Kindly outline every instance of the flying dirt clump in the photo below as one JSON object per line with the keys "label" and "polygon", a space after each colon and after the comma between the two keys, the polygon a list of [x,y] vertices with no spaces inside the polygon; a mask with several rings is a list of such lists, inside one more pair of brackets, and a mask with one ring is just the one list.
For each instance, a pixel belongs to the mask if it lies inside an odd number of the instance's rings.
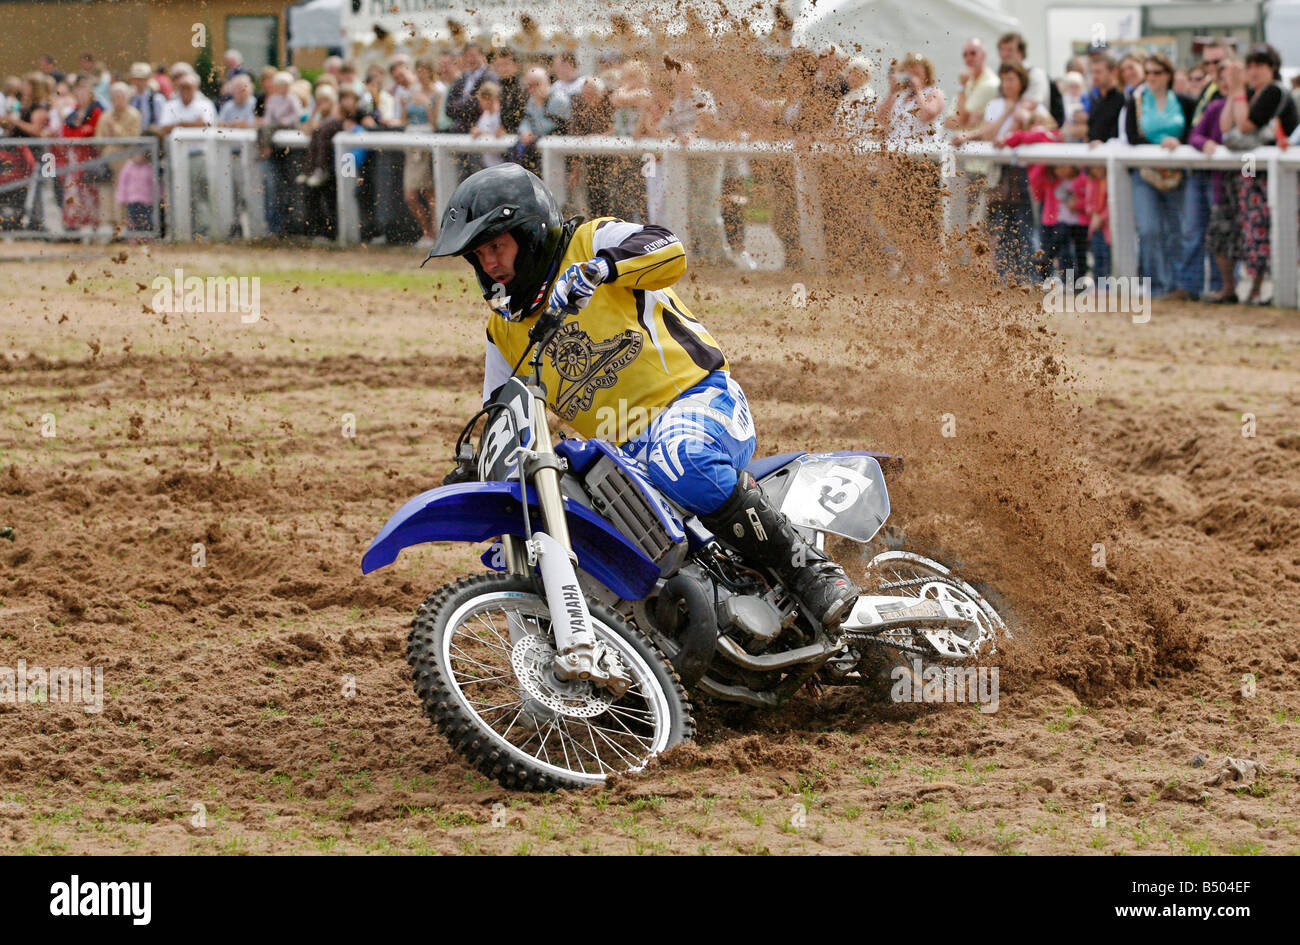
{"label": "flying dirt clump", "polygon": [[[1181,616],[1187,606],[1136,547],[1124,500],[1104,467],[1093,461],[1096,448],[1076,400],[1073,374],[1033,295],[999,286],[986,273],[954,265],[946,282],[905,283],[868,276],[853,293],[840,292],[822,302],[822,316],[842,323],[845,337],[867,339],[873,365],[867,372],[824,372],[817,385],[820,404],[852,420],[833,446],[881,448],[904,456],[905,471],[891,482],[892,505],[910,549],[941,557],[992,588],[1015,621],[1015,638],[998,656],[1008,683],[1048,675],[1087,697],[1104,696],[1119,687],[1140,686],[1162,670],[1189,667],[1199,639]],[[845,404],[865,404],[861,413],[844,413]]]}

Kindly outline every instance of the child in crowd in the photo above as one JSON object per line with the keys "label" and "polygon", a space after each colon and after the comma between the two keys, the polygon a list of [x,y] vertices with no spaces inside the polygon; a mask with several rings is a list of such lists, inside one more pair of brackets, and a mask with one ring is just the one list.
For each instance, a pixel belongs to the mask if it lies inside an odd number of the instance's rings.
{"label": "child in crowd", "polygon": [[1086,204],[1086,175],[1081,175],[1076,167],[1065,165],[1036,165],[1029,172],[1031,190],[1042,207],[1042,257],[1040,277],[1044,279],[1056,272],[1071,281],[1066,274],[1072,272],[1074,280],[1086,274],[1088,230],[1083,218]]}
{"label": "child in crowd", "polygon": [[[487,81],[482,84],[475,95],[482,112],[471,130],[472,137],[499,137],[502,133],[500,107],[501,87],[495,82]],[[481,157],[484,168],[494,166],[503,162],[503,158],[498,154],[486,152]]]}
{"label": "child in crowd", "polygon": [[[1001,136],[994,142],[1000,147],[1014,148],[1024,145],[1043,143],[1060,143],[1063,139],[1063,134],[1045,108],[1032,102],[1021,102],[1016,109],[1015,130]],[[1052,168],[1037,165],[1030,168],[1027,175],[1028,179],[1027,197],[1031,205],[1031,218],[1041,226],[1045,221],[1042,214],[1043,180],[1052,177]],[[1035,264],[1032,260],[1026,260],[1027,278],[1032,278]],[[1039,185],[1035,185],[1035,180],[1040,181]]]}
{"label": "child in crowd", "polygon": [[155,202],[155,190],[156,184],[153,167],[148,153],[142,151],[135,154],[122,166],[117,180],[116,201],[125,208],[125,216],[132,243],[138,242],[137,234],[150,232],[153,228],[152,208]]}
{"label": "child in crowd", "polygon": [[1087,216],[1087,232],[1093,260],[1092,273],[1094,280],[1098,281],[1110,277],[1110,229],[1106,169],[1102,166],[1093,166],[1088,168],[1086,175],[1084,209]]}

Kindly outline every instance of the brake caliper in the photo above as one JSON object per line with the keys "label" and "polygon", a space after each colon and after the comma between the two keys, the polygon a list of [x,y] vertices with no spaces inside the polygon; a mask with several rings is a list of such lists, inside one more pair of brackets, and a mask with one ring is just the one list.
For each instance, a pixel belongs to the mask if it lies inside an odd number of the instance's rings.
{"label": "brake caliper", "polygon": [[621,660],[612,649],[598,641],[590,644],[580,643],[575,645],[567,652],[557,655],[554,665],[556,675],[563,680],[589,680],[597,686],[606,690],[616,699],[621,698],[633,682]]}

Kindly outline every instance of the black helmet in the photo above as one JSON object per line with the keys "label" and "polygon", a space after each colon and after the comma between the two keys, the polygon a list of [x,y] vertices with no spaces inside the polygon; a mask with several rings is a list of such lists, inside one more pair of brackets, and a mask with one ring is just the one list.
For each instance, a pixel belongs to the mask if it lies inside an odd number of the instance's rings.
{"label": "black helmet", "polygon": [[[503,163],[471,174],[455,190],[443,215],[437,240],[427,258],[462,255],[473,265],[485,297],[502,317],[514,321],[530,316],[544,303],[544,295],[575,227],[565,223],[553,196],[538,177],[517,164]],[[482,268],[472,250],[506,232],[512,233],[519,247],[515,262],[515,276],[505,287],[504,295]]]}

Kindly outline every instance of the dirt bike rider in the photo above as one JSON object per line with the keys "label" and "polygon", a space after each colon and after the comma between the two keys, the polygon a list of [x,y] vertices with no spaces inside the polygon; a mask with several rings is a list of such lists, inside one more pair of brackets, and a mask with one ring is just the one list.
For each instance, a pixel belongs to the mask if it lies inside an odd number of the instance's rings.
{"label": "dirt bike rider", "polygon": [[[563,220],[557,202],[539,178],[517,164],[503,163],[469,175],[452,194],[429,258],[461,255],[471,264],[490,307],[483,395],[486,404],[530,346],[529,332],[548,305],[560,311],[561,327],[546,349],[542,373],[549,406],[584,436],[612,441],[648,468],[649,478],[670,500],[698,517],[722,544],[739,553],[749,564],[770,568],[824,626],[836,626],[848,615],[860,592],[840,568],[806,542],[745,470],[757,441],[745,394],[729,374],[727,361],[718,344],[670,288],[686,271],[685,251],[679,239],[664,227],[604,217],[583,223]],[[477,471],[463,464],[445,482],[471,481]],[[610,436],[609,418],[619,418],[617,434]]]}

